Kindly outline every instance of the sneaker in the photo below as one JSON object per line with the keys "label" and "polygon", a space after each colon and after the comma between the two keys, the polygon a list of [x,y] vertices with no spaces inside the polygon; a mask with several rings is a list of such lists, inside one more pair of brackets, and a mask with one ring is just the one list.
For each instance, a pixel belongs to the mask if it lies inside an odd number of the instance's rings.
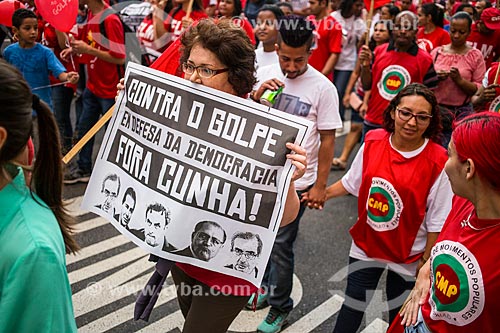
{"label": "sneaker", "polygon": [[283,327],[287,324],[287,318],[289,314],[288,312],[282,312],[274,308],[271,308],[267,316],[263,322],[257,327],[257,332],[262,333],[275,333],[280,332]]}
{"label": "sneaker", "polygon": [[[268,306],[268,294],[265,292],[259,289],[257,299],[255,310],[259,310],[264,308]],[[254,310],[254,306],[255,292],[250,298],[247,303],[245,307],[246,309],[250,310]]]}
{"label": "sneaker", "polygon": [[73,170],[69,170],[69,172],[65,174],[64,179],[64,184],[74,184],[78,182],[87,183],[89,182],[90,176],[90,172],[85,172],[78,168]]}

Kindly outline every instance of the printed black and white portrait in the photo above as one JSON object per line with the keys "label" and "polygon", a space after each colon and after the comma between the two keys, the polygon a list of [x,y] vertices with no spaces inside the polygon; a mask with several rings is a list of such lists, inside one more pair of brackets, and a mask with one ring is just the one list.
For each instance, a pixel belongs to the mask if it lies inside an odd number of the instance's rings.
{"label": "printed black and white portrait", "polygon": [[128,229],[131,218],[136,206],[136,192],[132,187],[128,187],[125,192],[122,199],[120,206],[115,209],[115,213],[114,217],[116,221],[117,221],[124,227]]}
{"label": "printed black and white portrait", "polygon": [[257,260],[262,252],[263,242],[258,234],[250,232],[239,232],[234,234],[231,240],[231,247],[230,251],[234,258],[234,262],[227,265],[224,267],[229,268],[248,274],[254,274],[256,279],[258,275]]}
{"label": "printed black and white portrait", "polygon": [[105,212],[114,215],[115,213],[115,201],[119,193],[120,189],[120,178],[115,174],[108,174],[104,179],[102,183],[101,190],[102,195],[103,195],[102,199],[102,203],[94,206]]}
{"label": "printed black and white portrait", "polygon": [[169,244],[166,238],[166,231],[170,223],[171,219],[171,214],[170,210],[159,203],[153,203],[148,206],[145,213],[145,221],[144,232],[145,240],[146,244],[156,248],[161,248],[165,251],[171,251],[175,249]]}
{"label": "printed black and white portrait", "polygon": [[226,233],[218,223],[211,221],[202,221],[197,223],[191,236],[191,244],[186,248],[173,253],[173,254],[196,258],[205,261],[209,261],[215,257],[223,246],[226,240]]}

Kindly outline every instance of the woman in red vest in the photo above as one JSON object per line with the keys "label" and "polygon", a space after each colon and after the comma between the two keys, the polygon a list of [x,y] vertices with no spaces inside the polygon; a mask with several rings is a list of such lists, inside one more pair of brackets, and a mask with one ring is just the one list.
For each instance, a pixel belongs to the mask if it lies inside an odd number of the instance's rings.
{"label": "woman in red vest", "polygon": [[352,243],[349,258],[346,298],[339,314],[334,332],[356,332],[361,322],[366,308],[384,270],[388,269],[386,289],[390,321],[396,316],[400,307],[414,283],[414,276],[429,257],[431,249],[439,233],[451,206],[452,191],[443,169],[447,158],[445,149],[434,141],[439,140],[441,126],[437,102],[433,93],[422,84],[410,84],[401,90],[384,112],[383,128],[369,131],[350,169],[343,178],[327,188],[327,199],[350,194],[358,197],[358,220],[351,229]]}
{"label": "woman in red vest", "polygon": [[497,266],[500,259],[500,250],[498,245],[500,238],[500,113],[484,112],[465,117],[455,128],[448,150],[449,157],[445,169],[455,194],[451,211],[437,241],[430,254],[430,259],[420,270],[415,287],[402,310],[402,325],[408,325],[405,332],[436,332],[445,333],[480,332],[489,333],[498,332],[498,328],[495,324],[500,308],[500,271]]}

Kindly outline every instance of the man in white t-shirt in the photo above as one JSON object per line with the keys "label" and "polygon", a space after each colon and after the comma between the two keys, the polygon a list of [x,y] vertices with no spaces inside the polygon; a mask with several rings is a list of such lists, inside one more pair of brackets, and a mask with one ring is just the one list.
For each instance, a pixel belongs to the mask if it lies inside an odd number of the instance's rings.
{"label": "man in white t-shirt", "polygon": [[314,208],[323,204],[326,197],[325,191],[334,149],[335,137],[335,130],[343,127],[338,110],[339,103],[336,89],[332,82],[308,64],[313,38],[314,25],[299,16],[282,17],[276,48],[279,64],[262,67],[257,71],[258,87],[251,95],[254,100],[258,101],[266,89],[275,90],[282,86],[284,88],[274,104],[274,108],[306,118],[314,123],[310,136],[304,147],[307,152],[307,169],[305,175],[294,183],[300,198],[307,191],[309,202],[301,202],[301,208],[295,221],[288,225],[279,229],[269,262],[263,283],[270,291],[267,300],[271,307],[268,316],[258,327],[257,332],[279,332],[293,306],[293,302],[290,297],[294,265],[293,244],[297,235],[299,222],[306,207]]}

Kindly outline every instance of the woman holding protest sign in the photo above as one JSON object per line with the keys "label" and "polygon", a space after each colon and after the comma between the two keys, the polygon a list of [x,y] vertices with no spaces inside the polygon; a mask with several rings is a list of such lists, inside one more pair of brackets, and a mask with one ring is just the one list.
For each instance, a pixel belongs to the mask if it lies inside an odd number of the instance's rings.
{"label": "woman holding protest sign", "polygon": [[[216,22],[211,20],[202,20],[187,30],[181,37],[181,53],[180,60],[185,79],[235,96],[246,97],[255,85],[255,54],[254,49],[246,33],[229,19],[222,19]],[[212,332],[210,333],[226,332],[231,323],[246,304],[251,295],[259,289],[245,280],[197,267],[189,264],[177,263],[171,270],[174,281],[177,287],[179,305],[186,320],[183,329],[183,333]],[[282,225],[292,222],[297,215],[300,204],[292,182],[304,174],[306,167],[305,149],[297,145],[288,142],[286,147],[294,152],[286,156],[296,168],[295,169],[285,205]],[[166,275],[165,268],[171,263],[167,260],[159,258],[155,274]],[[182,293],[183,290],[199,291],[203,292]],[[124,88],[123,81],[118,86],[119,91]],[[148,317],[141,314],[138,318]]]}
{"label": "woman holding protest sign", "polygon": [[491,112],[472,114],[456,124],[448,150],[449,157],[445,169],[455,195],[451,211],[436,244],[432,249],[430,259],[419,273],[416,284],[401,312],[402,324],[407,326],[405,332],[438,332],[442,333],[481,332],[489,333],[498,332],[498,328],[495,322],[500,310],[500,272],[497,265],[500,258],[500,251],[496,245],[500,239],[500,114]]}
{"label": "woman holding protest sign", "polygon": [[401,90],[384,112],[384,128],[370,131],[353,162],[351,168],[343,178],[327,188],[327,199],[349,194],[358,196],[358,220],[350,231],[352,237],[346,293],[346,299],[340,311],[334,332],[356,332],[372,295],[384,270],[388,269],[386,289],[390,321],[395,318],[407,292],[412,289],[415,275],[426,260],[450,209],[452,195],[450,185],[443,170],[446,159],[446,152],[436,141],[440,134],[440,121],[438,105],[434,94],[422,84],[410,84]]}
{"label": "woman holding protest sign", "polygon": [[[65,254],[77,251],[78,247],[72,235],[72,219],[64,208],[62,200],[62,167],[58,126],[49,107],[36,96],[32,94],[30,88],[19,71],[0,59],[0,152],[0,291],[0,332],[76,332],[69,280],[67,276]],[[27,147],[33,125],[32,110],[37,111],[39,149],[36,155],[34,167],[30,166]],[[25,173],[32,173],[33,190],[26,184]]]}

